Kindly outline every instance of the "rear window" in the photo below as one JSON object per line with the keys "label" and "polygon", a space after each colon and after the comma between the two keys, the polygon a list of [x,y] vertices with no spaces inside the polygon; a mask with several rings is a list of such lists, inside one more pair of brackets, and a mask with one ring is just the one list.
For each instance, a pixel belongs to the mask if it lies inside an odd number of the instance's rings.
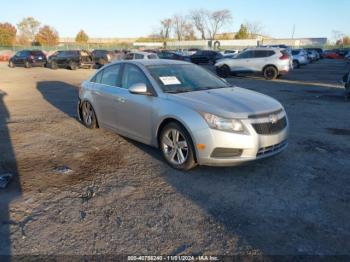
{"label": "rear window", "polygon": [[140,54],[135,54],[134,59],[137,59],[135,60],[140,59],[144,59],[144,55]]}
{"label": "rear window", "polygon": [[275,52],[271,50],[256,50],[254,53],[254,57],[256,58],[260,58],[269,57],[275,54]]}

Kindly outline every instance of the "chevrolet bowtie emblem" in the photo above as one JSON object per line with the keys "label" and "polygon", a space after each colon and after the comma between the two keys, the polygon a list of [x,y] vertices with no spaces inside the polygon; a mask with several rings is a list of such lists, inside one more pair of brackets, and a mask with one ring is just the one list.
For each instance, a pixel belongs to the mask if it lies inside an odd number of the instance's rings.
{"label": "chevrolet bowtie emblem", "polygon": [[269,119],[272,124],[276,124],[278,120],[278,119],[277,115],[271,115],[270,114]]}

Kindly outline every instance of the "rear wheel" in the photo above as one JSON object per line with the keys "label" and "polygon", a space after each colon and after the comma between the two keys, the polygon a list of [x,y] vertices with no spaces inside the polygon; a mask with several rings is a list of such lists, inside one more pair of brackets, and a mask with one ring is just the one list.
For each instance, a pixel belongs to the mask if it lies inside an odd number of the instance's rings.
{"label": "rear wheel", "polygon": [[83,124],[88,128],[93,129],[97,128],[97,120],[95,112],[93,108],[89,102],[85,101],[82,104],[81,109],[81,113]]}
{"label": "rear wheel", "polygon": [[298,60],[293,60],[293,68],[300,68],[300,64]]}
{"label": "rear wheel", "polygon": [[278,74],[278,70],[273,66],[268,66],[264,68],[263,73],[265,79],[269,80],[273,80],[277,78]]}
{"label": "rear wheel", "polygon": [[173,168],[181,170],[189,170],[196,166],[195,158],[195,154],[193,146],[192,141],[187,131],[179,124],[175,122],[172,122],[165,126],[161,132],[160,137],[160,146],[163,156],[169,165]]}
{"label": "rear wheel", "polygon": [[216,68],[217,74],[221,77],[226,78],[230,76],[231,72],[230,68],[228,67],[230,66],[224,65],[223,66]]}

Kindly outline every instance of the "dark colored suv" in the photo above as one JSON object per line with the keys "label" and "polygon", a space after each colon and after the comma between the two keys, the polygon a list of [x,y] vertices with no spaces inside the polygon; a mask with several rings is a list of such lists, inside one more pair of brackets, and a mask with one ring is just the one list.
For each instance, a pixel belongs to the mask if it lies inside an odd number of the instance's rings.
{"label": "dark colored suv", "polygon": [[64,51],[58,51],[52,55],[48,58],[48,66],[52,69],[63,68],[67,68],[73,70],[75,70],[79,68],[93,68],[95,63],[94,62],[92,55],[87,51],[81,50],[66,50]]}
{"label": "dark colored suv", "polygon": [[97,67],[98,68],[99,68],[113,61],[116,57],[115,52],[106,50],[93,50],[91,54],[94,60]]}
{"label": "dark colored suv", "polygon": [[223,56],[220,52],[208,50],[199,50],[201,51],[197,51],[194,55],[191,56],[191,62],[197,64],[215,64],[217,60],[218,60],[224,57]]}
{"label": "dark colored suv", "polygon": [[12,67],[19,66],[23,66],[27,68],[29,68],[33,66],[41,66],[41,67],[45,66],[47,61],[46,56],[42,51],[38,50],[24,50],[17,52],[14,56],[10,58],[9,63],[9,67],[14,68]]}
{"label": "dark colored suv", "polygon": [[162,52],[158,52],[158,57],[161,59],[166,59],[175,60],[186,61],[190,62],[191,60],[189,56],[187,56],[171,51],[160,51]]}

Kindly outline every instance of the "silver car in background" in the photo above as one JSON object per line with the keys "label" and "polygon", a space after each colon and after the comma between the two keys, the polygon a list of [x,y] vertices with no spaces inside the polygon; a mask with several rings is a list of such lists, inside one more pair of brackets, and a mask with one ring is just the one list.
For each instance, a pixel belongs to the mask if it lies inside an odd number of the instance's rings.
{"label": "silver car in background", "polygon": [[283,74],[288,73],[292,68],[292,60],[287,50],[278,48],[261,47],[257,48],[253,48],[247,49],[236,56],[229,59],[225,58],[218,60],[215,66],[217,72],[219,76],[223,77],[227,77],[232,74],[239,73],[262,73],[265,78],[269,80],[272,80]]}
{"label": "silver car in background", "polygon": [[201,67],[190,63],[171,60],[136,60],[118,62],[105,66],[83,83],[79,91],[78,113],[81,120],[86,127],[91,128],[103,127],[114,131],[119,134],[137,141],[159,148],[168,164],[174,168],[187,171],[196,165],[231,166],[277,154],[287,147],[287,142],[289,125],[286,113],[282,105],[274,99],[265,95],[237,87],[232,86],[222,79]]}
{"label": "silver car in background", "polygon": [[309,64],[308,54],[306,50],[302,49],[293,49],[292,51],[293,67],[296,68],[300,68],[301,65],[305,65]]}
{"label": "silver car in background", "polygon": [[124,60],[134,60],[151,59],[159,59],[158,55],[154,53],[144,52],[131,52],[127,54],[126,54],[124,58]]}

